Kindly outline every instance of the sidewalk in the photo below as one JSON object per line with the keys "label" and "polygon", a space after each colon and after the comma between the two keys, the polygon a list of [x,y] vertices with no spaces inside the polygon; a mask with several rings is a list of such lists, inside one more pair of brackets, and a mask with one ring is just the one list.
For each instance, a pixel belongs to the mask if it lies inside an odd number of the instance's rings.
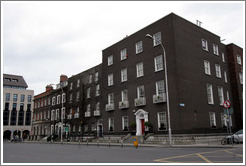
{"label": "sidewalk", "polygon": [[[182,145],[175,145],[169,146],[171,145],[157,144],[138,144],[138,147],[152,147],[175,148],[234,148],[243,147],[243,144],[223,145],[215,144],[200,144]],[[130,147],[134,147],[134,144],[128,143],[122,143],[124,144],[118,143],[104,143],[82,142],[63,142],[64,145],[75,145],[92,146],[113,146]],[[34,141],[25,141],[21,143],[30,143],[47,144],[61,144],[61,142],[52,142]]]}

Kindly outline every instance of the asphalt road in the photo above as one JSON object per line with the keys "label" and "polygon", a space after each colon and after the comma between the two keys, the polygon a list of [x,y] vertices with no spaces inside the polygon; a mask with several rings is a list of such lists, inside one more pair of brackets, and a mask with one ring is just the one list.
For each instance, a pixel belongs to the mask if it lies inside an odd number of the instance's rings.
{"label": "asphalt road", "polygon": [[137,148],[133,147],[129,147],[111,146],[112,147],[104,146],[81,145],[53,144],[47,144],[25,143],[3,143],[3,163],[243,163],[243,145],[236,148],[186,148],[174,148],[152,147],[141,147]]}

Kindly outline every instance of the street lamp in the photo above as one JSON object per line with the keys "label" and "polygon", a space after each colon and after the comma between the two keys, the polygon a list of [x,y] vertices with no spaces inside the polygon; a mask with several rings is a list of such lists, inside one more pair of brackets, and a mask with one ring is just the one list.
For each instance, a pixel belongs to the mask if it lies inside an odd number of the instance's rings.
{"label": "street lamp", "polygon": [[[170,119],[170,115],[169,100],[168,85],[167,69],[166,54],[165,49],[162,43],[162,41],[160,44],[163,50],[164,57],[164,61],[165,75],[165,81],[167,101],[167,108],[168,120],[168,124],[169,140],[169,145],[172,146],[172,141],[171,128]],[[146,34],[146,37],[148,37],[154,40],[155,40],[150,34]]]}
{"label": "street lamp", "polygon": [[[63,144],[63,114],[65,114],[65,112],[63,112],[63,97],[61,97],[61,101],[62,105],[61,110],[62,114],[61,115],[61,124],[62,122],[61,127],[61,144]],[[60,85],[62,91],[62,95],[60,96],[63,96],[63,90],[61,82]],[[54,84],[49,84],[52,85],[56,85]]]}

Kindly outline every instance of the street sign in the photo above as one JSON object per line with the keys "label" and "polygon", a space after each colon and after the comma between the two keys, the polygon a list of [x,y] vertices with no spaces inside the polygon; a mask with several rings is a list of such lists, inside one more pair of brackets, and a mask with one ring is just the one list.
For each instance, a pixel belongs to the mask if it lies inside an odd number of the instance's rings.
{"label": "street sign", "polygon": [[223,105],[225,108],[229,108],[231,104],[229,100],[225,100],[227,101],[224,101]]}

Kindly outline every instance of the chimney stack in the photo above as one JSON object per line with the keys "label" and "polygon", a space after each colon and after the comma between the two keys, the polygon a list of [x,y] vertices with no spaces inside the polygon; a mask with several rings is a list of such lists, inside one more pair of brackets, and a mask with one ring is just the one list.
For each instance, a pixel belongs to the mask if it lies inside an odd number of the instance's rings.
{"label": "chimney stack", "polygon": [[67,75],[63,75],[63,73],[60,77],[60,83],[68,80],[68,79]]}
{"label": "chimney stack", "polygon": [[53,86],[51,85],[47,85],[46,88],[46,92],[49,91],[53,90]]}

